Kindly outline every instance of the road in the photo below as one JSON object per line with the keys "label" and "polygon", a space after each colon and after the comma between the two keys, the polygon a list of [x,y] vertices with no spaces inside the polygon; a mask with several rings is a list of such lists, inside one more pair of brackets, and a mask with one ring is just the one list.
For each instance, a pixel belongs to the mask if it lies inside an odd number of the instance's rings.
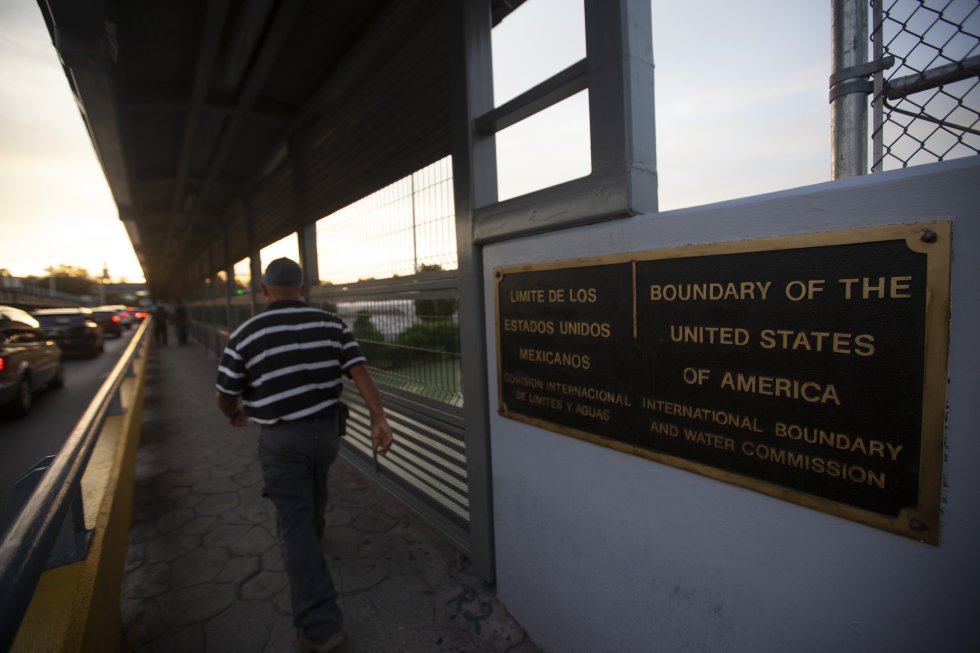
{"label": "road", "polygon": [[136,329],[124,330],[122,338],[105,340],[105,352],[94,358],[68,358],[64,359],[65,385],[61,389],[43,391],[35,395],[32,411],[27,417],[16,419],[0,415],[0,520],[2,520],[14,485],[36,463],[45,456],[58,453],[67,437],[118,360]]}

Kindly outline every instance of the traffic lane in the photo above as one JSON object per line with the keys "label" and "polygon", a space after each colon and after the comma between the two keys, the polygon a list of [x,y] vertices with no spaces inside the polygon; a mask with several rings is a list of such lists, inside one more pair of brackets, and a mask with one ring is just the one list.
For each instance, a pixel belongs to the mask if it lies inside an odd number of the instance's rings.
{"label": "traffic lane", "polygon": [[41,391],[35,395],[31,413],[27,417],[16,419],[0,415],[0,520],[6,513],[6,508],[14,486],[36,463],[46,456],[58,453],[68,436],[115,365],[136,331],[124,330],[122,338],[106,339],[104,352],[93,358],[63,358],[65,385],[62,389]]}

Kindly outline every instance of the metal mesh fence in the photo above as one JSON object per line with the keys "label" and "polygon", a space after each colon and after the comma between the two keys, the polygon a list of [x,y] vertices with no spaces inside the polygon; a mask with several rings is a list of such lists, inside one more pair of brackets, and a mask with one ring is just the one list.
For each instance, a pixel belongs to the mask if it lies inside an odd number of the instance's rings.
{"label": "metal mesh fence", "polygon": [[[318,221],[316,239],[321,285],[310,290],[310,303],[340,316],[351,328],[367,358],[374,377],[383,388],[397,391],[456,414],[463,403],[458,309],[457,260],[453,187],[451,159],[447,157]],[[188,298],[194,322],[208,328],[231,332],[253,314],[250,259],[246,258],[234,264],[231,288],[224,270],[203,281]],[[295,235],[262,250],[263,265],[279,255],[297,256]]]}
{"label": "metal mesh fence", "polygon": [[311,302],[339,315],[352,329],[367,358],[373,374],[382,386],[410,393],[432,401],[455,407],[462,406],[457,290],[456,281],[457,255],[451,158],[444,158],[318,221],[316,236],[321,286],[311,291]]}
{"label": "metal mesh fence", "polygon": [[872,133],[872,171],[878,171],[955,158],[980,153],[980,32],[980,4],[975,0],[871,0],[873,15],[871,34],[875,60],[881,62],[890,56],[895,61],[889,69],[875,73],[873,99],[874,119]]}
{"label": "metal mesh fence", "polygon": [[[351,410],[344,450],[348,460],[367,474],[375,473],[381,484],[420,513],[464,551],[469,551],[469,492],[463,416],[454,197],[451,158],[443,159],[316,222],[316,254],[320,284],[309,289],[309,303],[340,316],[353,331],[382,393],[388,419],[396,433],[398,445],[381,463],[371,448],[371,422],[368,409],[352,387],[343,395]],[[217,357],[225,347],[230,333],[262,306],[262,300],[251,295],[251,257],[237,262],[228,275],[224,270],[201,282],[189,298],[193,336]],[[257,252],[262,266],[280,255],[297,256],[298,237],[290,236]]]}
{"label": "metal mesh fence", "polygon": [[309,302],[341,317],[351,329],[384,396],[389,421],[397,434],[398,445],[380,466],[370,444],[370,420],[366,409],[356,392],[344,393],[351,410],[345,449],[349,460],[366,472],[374,471],[385,486],[411,505],[464,550],[468,549],[469,504],[464,431],[462,416],[461,350],[458,309],[457,253],[451,158],[445,158],[316,222],[316,242],[320,285],[310,290]]}
{"label": "metal mesh fence", "polygon": [[310,303],[336,314],[348,324],[366,357],[373,376],[382,386],[412,394],[429,401],[459,408],[463,403],[460,345],[455,273],[422,272],[414,278],[341,287],[332,286],[320,287],[311,293]]}
{"label": "metal mesh fence", "polygon": [[394,278],[432,269],[450,270],[457,268],[454,206],[451,159],[446,157],[318,221],[316,239],[321,283],[347,283],[361,280]]}

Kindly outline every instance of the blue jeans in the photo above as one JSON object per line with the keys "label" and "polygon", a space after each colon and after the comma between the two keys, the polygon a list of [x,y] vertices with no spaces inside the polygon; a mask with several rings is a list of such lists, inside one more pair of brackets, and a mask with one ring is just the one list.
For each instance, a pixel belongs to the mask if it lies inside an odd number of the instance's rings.
{"label": "blue jeans", "polygon": [[309,639],[318,640],[326,639],[342,627],[343,616],[336,601],[337,594],[320,547],[327,501],[327,474],[339,451],[338,425],[336,415],[328,418],[291,421],[261,427],[259,458],[265,482],[263,494],[272,500],[276,509],[278,537],[290,585],[294,625]]}

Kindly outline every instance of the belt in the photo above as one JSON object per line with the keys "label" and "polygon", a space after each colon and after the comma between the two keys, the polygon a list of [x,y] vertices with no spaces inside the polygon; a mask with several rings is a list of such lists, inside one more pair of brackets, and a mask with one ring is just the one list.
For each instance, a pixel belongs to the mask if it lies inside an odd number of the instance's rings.
{"label": "belt", "polygon": [[337,404],[327,409],[316,414],[295,419],[288,419],[290,420],[283,419],[278,422],[278,424],[289,423],[296,423],[306,421],[329,419],[335,418],[338,413]]}

